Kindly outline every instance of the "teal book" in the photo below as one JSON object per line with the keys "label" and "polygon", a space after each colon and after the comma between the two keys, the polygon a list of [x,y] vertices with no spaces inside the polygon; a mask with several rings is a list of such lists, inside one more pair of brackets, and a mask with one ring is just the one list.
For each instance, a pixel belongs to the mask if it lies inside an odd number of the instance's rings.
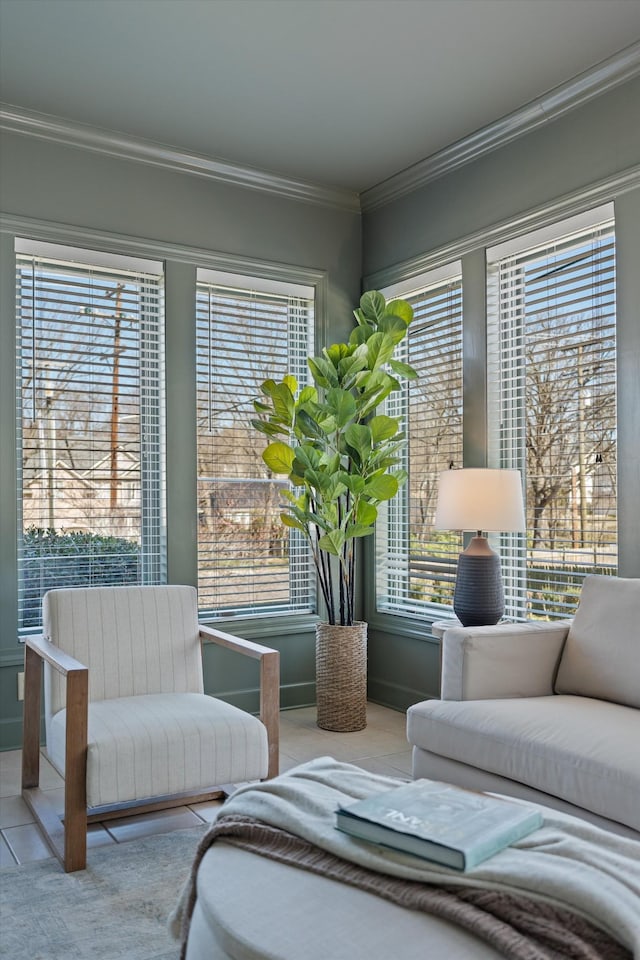
{"label": "teal book", "polygon": [[336,813],[338,829],[354,837],[406,853],[412,854],[461,871],[469,870],[542,826],[543,818],[539,810],[504,799],[460,788],[439,781],[417,780],[339,808]]}

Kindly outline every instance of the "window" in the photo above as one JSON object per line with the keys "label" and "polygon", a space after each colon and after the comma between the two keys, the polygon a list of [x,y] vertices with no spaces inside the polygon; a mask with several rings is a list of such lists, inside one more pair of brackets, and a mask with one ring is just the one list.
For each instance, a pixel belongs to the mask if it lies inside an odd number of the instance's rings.
{"label": "window", "polygon": [[17,239],[17,393],[19,450],[18,503],[19,526],[18,556],[19,628],[25,630],[41,625],[41,597],[49,588],[130,583],[159,583],[165,578],[162,328],[162,264]]}
{"label": "window", "polygon": [[462,467],[462,283],[460,262],[385,290],[386,298],[401,297],[412,303],[415,315],[404,344],[405,358],[418,372],[418,379],[403,384],[403,389],[389,399],[388,412],[403,419],[408,442],[405,467],[409,474],[409,481],[396,498],[388,504],[376,533],[377,607],[382,612],[410,615],[428,612],[436,614],[452,607],[457,557],[462,547],[458,533],[433,530],[439,473],[451,466]]}
{"label": "window", "polygon": [[281,493],[287,482],[270,474],[261,458],[267,439],[250,425],[255,415],[252,401],[260,396],[260,383],[269,378],[280,380],[288,373],[294,375],[300,384],[308,383],[307,355],[313,350],[314,303],[312,287],[199,270],[197,292],[198,565],[200,607],[205,614],[221,617],[287,613],[307,613],[315,610],[315,579],[307,546],[297,531],[285,527],[280,521]]}
{"label": "window", "polygon": [[608,206],[488,251],[490,290],[489,353],[490,465],[521,469],[524,481],[528,536],[504,535],[500,549],[505,580],[506,614],[515,617],[565,617],[573,614],[583,577],[588,573],[613,574],[617,566],[616,491],[616,388],[615,244],[612,206]]}

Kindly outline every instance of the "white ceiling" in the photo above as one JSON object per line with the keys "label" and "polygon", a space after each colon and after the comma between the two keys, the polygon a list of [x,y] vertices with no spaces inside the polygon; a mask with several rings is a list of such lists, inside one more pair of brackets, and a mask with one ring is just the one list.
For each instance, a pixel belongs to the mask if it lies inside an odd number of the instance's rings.
{"label": "white ceiling", "polygon": [[182,148],[191,152],[315,184],[361,192],[510,113],[640,40],[640,0],[0,0],[0,98],[6,103]]}

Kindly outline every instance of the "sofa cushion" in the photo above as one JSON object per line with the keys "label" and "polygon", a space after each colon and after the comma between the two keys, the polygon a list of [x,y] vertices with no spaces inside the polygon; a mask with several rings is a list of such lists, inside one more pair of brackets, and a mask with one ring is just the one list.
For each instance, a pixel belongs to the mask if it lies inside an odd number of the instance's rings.
{"label": "sofa cushion", "polygon": [[598,814],[640,830],[640,711],[601,700],[557,695],[544,697],[473,701],[425,701],[409,708],[407,733],[410,743],[429,751],[528,785]]}
{"label": "sofa cushion", "polygon": [[[87,807],[93,807],[191,792],[198,793],[212,787],[267,777],[268,750],[266,729],[259,719],[221,700],[204,694],[180,693],[176,694],[155,694],[98,701],[88,706]],[[58,712],[52,719],[50,736],[47,740],[48,756],[60,773],[64,776],[66,709]]]}
{"label": "sofa cushion", "polygon": [[583,584],[579,606],[569,631],[559,666],[555,687],[556,693],[571,694],[607,700],[640,708],[640,579],[628,579],[603,576],[587,576]]}

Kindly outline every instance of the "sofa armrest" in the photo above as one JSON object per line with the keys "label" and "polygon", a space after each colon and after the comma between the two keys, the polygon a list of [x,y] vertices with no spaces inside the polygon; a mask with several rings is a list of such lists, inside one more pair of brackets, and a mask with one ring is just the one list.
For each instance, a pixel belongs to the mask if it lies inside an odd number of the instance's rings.
{"label": "sofa armrest", "polygon": [[553,685],[560,657],[571,621],[503,623],[492,626],[468,627],[452,627],[446,630],[442,642],[441,699],[446,700],[465,700],[544,696],[553,694]]}

